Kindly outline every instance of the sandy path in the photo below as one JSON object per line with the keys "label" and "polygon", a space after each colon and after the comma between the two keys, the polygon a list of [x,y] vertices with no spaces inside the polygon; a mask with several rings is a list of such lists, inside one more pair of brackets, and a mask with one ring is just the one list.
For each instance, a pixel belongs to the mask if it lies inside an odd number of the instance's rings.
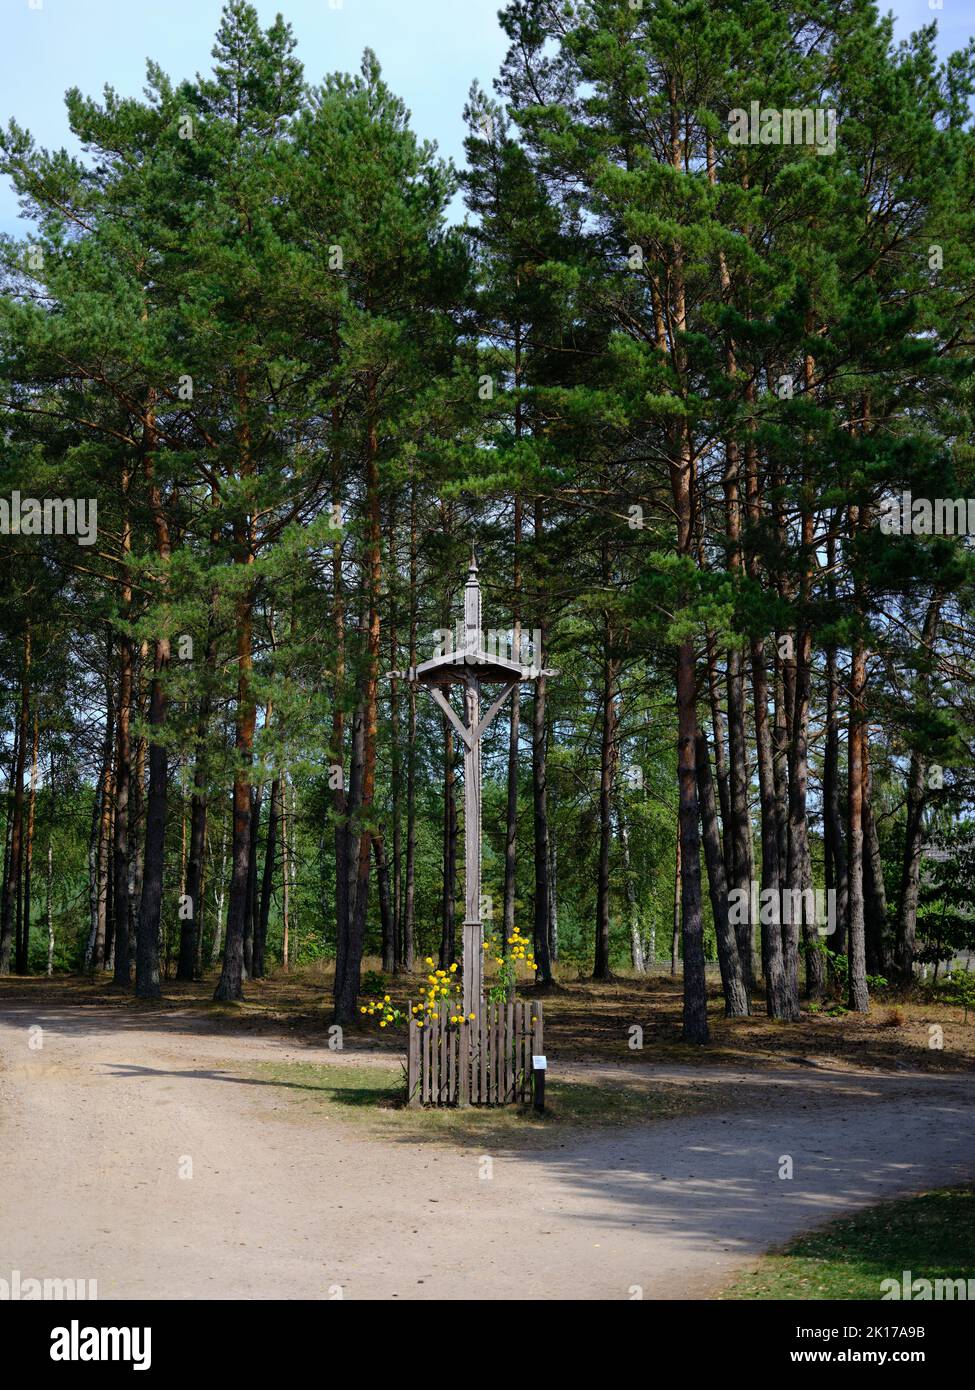
{"label": "sandy path", "polygon": [[[693,1069],[694,1082],[767,1088],[767,1097],[737,1113],[680,1118],[574,1140],[543,1152],[492,1155],[493,1177],[483,1179],[481,1154],[398,1140],[379,1142],[346,1122],[296,1105],[278,1088],[220,1070],[220,1063],[258,1059],[337,1060],[326,1050],[261,1038],[206,1034],[189,1018],[120,1014],[6,1005],[0,1018],[0,1276],[96,1278],[99,1298],[329,1298],[438,1298],[627,1299],[637,1285],[647,1298],[705,1296],[763,1250],[821,1219],[898,1192],[975,1177],[975,1078],[824,1074],[803,1069],[749,1074]],[[793,1181],[778,1178],[779,1158],[793,1157]],[[44,1027],[43,1048],[30,1050],[28,1029]],[[178,1176],[187,1155],[194,1166],[191,1180]]]}

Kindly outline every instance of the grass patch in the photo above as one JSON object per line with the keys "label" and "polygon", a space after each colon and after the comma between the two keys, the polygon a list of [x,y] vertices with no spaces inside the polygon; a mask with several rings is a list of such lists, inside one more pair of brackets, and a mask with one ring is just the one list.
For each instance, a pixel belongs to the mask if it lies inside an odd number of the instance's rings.
{"label": "grass patch", "polygon": [[506,1147],[540,1147],[559,1142],[566,1130],[622,1127],[683,1113],[714,1108],[714,1096],[693,1088],[642,1083],[551,1081],[546,1086],[546,1110],[541,1116],[529,1106],[473,1107],[463,1110],[451,1107],[409,1108],[404,1103],[403,1067],[294,1062],[260,1062],[244,1065],[228,1064],[228,1069],[259,1084],[280,1087],[293,1101],[317,1111],[364,1121],[377,1137],[448,1142],[461,1147],[490,1144]]}
{"label": "grass patch", "polygon": [[910,1270],[914,1279],[975,1279],[975,1186],[967,1186],[934,1190],[919,1196],[892,1201],[831,1223],[790,1243],[787,1247],[764,1258],[756,1270],[742,1274],[720,1294],[723,1299],[752,1300],[880,1300],[882,1280],[893,1278],[900,1283],[903,1271]]}

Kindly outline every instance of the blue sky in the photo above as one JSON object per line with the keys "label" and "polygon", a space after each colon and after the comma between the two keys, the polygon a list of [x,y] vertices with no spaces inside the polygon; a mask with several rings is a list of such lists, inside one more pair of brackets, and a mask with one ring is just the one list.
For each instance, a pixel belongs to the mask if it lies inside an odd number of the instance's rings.
{"label": "blue sky", "polygon": [[[13,117],[47,147],[73,146],[64,113],[63,94],[70,85],[97,96],[107,82],[123,95],[137,95],[142,90],[146,56],[153,56],[174,79],[207,69],[222,0],[0,0],[0,122]],[[464,130],[461,112],[471,83],[476,77],[489,90],[506,48],[496,16],[502,0],[340,0],[259,0],[255,2],[263,21],[269,22],[280,10],[293,26],[307,78],[316,82],[328,71],[357,69],[364,47],[375,49],[390,87],[408,103],[418,135],[436,140],[442,153],[461,161]],[[904,35],[935,17],[939,23],[942,53],[963,45],[975,27],[971,0],[943,0],[943,9],[931,10],[928,0],[896,0],[897,35]],[[0,184],[0,231],[23,232],[14,193]]]}

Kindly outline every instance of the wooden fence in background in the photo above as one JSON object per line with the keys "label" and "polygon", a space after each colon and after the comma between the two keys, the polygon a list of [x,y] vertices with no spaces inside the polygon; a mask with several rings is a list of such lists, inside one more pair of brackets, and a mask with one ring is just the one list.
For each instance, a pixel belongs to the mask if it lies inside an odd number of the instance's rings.
{"label": "wooden fence in background", "polygon": [[484,1000],[479,1015],[471,1022],[449,1023],[449,1005],[442,1006],[440,1012],[418,1029],[410,1009],[407,1079],[409,1105],[501,1105],[532,1100],[532,1056],[543,1054],[543,1034],[542,1003],[536,1002],[491,1003]]}

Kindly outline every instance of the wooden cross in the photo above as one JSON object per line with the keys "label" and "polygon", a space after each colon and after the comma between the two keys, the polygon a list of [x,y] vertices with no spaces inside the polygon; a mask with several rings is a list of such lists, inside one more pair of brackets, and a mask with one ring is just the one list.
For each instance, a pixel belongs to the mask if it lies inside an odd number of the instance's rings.
{"label": "wooden cross", "polygon": [[[543,676],[556,675],[557,671],[525,666],[484,650],[481,626],[481,597],[476,560],[472,551],[464,595],[464,636],[462,646],[403,672],[392,672],[390,676],[426,686],[460,738],[464,752],[465,861],[466,900],[463,933],[462,980],[463,1012],[466,1017],[479,1011],[483,993],[483,926],[481,920],[481,739],[514,690]],[[482,717],[481,712],[481,687],[487,685],[502,687]],[[447,695],[452,685],[463,686],[463,718],[458,714]]]}

